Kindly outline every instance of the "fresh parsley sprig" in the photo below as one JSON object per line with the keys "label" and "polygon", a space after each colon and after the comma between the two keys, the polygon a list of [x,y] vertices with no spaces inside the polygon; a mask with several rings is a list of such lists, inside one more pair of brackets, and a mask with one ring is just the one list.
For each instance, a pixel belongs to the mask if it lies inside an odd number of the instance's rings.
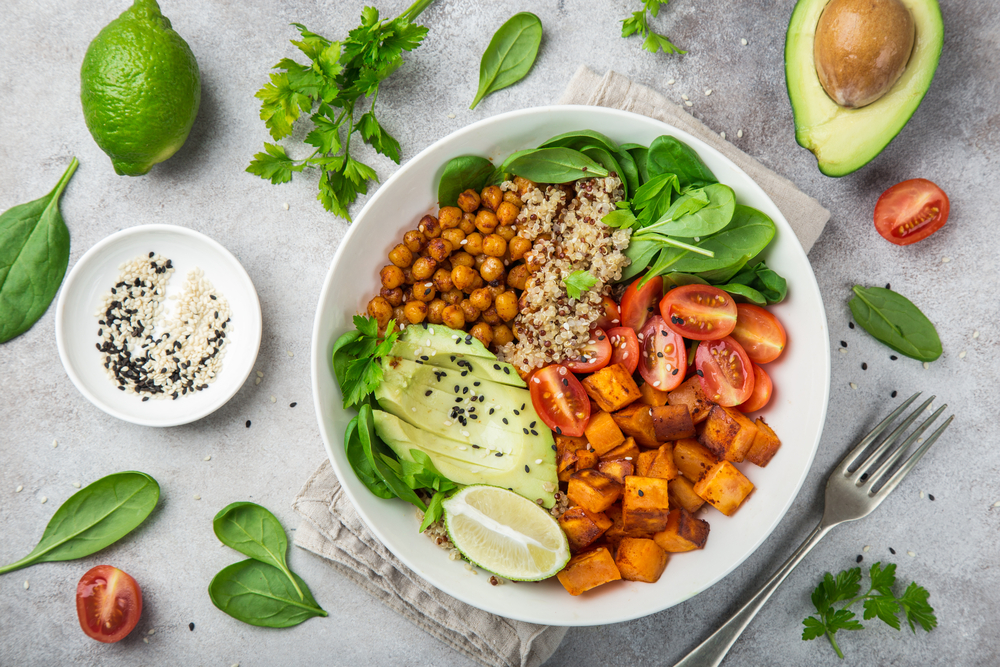
{"label": "fresh parsley sprig", "polygon": [[[834,637],[839,630],[860,630],[864,627],[847,608],[863,600],[864,620],[870,620],[877,617],[898,631],[902,626],[897,615],[901,610],[914,634],[917,623],[927,632],[938,626],[933,608],[928,604],[929,592],[912,581],[902,595],[897,598],[891,589],[895,583],[895,563],[883,568],[880,562],[874,564],[869,571],[871,583],[869,589],[862,595],[858,595],[861,587],[861,569],[857,567],[841,572],[834,577],[830,572],[826,573],[823,580],[812,593],[812,601],[818,613],[803,620],[802,640],[810,640],[826,635],[840,659],[844,656]],[[833,605],[847,600],[836,609]]]}
{"label": "fresh parsley sprig", "polygon": [[356,330],[345,333],[335,342],[332,354],[334,372],[341,389],[344,408],[361,404],[381,383],[383,376],[383,370],[380,363],[381,358],[389,354],[398,336],[398,332],[394,331],[395,320],[390,320],[386,328],[386,335],[380,339],[378,335],[378,321],[371,317],[354,316],[353,320]]}
{"label": "fresh parsley sprig", "polygon": [[656,18],[661,7],[668,4],[669,0],[642,0],[643,9],[632,13],[631,17],[622,20],[622,38],[628,37],[636,33],[644,39],[642,48],[652,53],[656,53],[661,50],[668,54],[674,53],[683,54],[687,52],[677,47],[665,36],[650,30],[647,17],[647,12]]}
{"label": "fresh parsley sprig", "polygon": [[587,271],[582,270],[578,270],[571,273],[562,279],[568,294],[571,298],[579,300],[582,296],[582,292],[590,290],[598,281],[594,276]]}
{"label": "fresh parsley sprig", "polygon": [[[332,41],[308,30],[304,25],[294,23],[302,38],[291,42],[311,61],[304,65],[286,57],[272,68],[280,71],[270,74],[270,82],[254,95],[261,100],[260,116],[275,141],[291,135],[294,123],[307,113],[314,126],[303,141],[316,149],[305,159],[292,159],[281,145],[265,143],[264,152],[257,153],[246,171],[277,184],[290,182],[293,174],[307,167],[320,169],[318,198],[325,208],[340,217],[350,220],[348,209],[360,193],[366,195],[369,181],[379,182],[375,170],[352,156],[350,150],[352,136],[357,133],[363,141],[398,164],[400,160],[400,145],[377,120],[375,110],[380,84],[403,64],[402,52],[418,48],[428,29],[412,22],[434,0],[419,0],[394,20],[380,19],[376,7],[364,7],[360,24],[342,41]],[[370,100],[370,107],[355,120],[356,107],[362,99]]]}

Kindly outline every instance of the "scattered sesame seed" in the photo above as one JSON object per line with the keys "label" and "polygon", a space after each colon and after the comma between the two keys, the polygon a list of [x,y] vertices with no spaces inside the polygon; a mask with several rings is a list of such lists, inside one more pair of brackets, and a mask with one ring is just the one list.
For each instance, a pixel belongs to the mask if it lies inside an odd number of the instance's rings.
{"label": "scattered sesame seed", "polygon": [[449,119],[453,119],[457,117],[456,116],[454,113],[450,113],[446,115]]}
{"label": "scattered sesame seed", "polygon": [[638,495],[641,497],[645,496],[644,495],[644,491],[641,489],[638,490]]}
{"label": "scattered sesame seed", "polygon": [[686,100],[685,101],[689,100],[689,98],[686,94],[682,94],[681,96],[682,100]]}
{"label": "scattered sesame seed", "polygon": [[915,557],[916,555],[914,551],[910,550],[908,550],[907,553],[907,555],[911,557]]}
{"label": "scattered sesame seed", "polygon": [[211,455],[208,455],[203,458],[204,461],[210,461],[212,457]]}
{"label": "scattered sesame seed", "polygon": [[255,385],[260,385],[262,381],[262,378],[258,377],[256,377],[254,383],[255,381]]}
{"label": "scattered sesame seed", "polygon": [[690,101],[685,101],[685,105],[689,107],[692,107],[693,105],[694,104]]}
{"label": "scattered sesame seed", "polygon": [[709,96],[712,94],[713,90],[711,89],[706,89],[705,92],[705,96]]}
{"label": "scattered sesame seed", "polygon": [[58,447],[58,443],[57,440],[53,440],[51,446],[53,449]]}
{"label": "scattered sesame seed", "polygon": [[272,403],[276,403],[276,397],[272,395],[271,397],[270,395],[270,400]]}
{"label": "scattered sesame seed", "polygon": [[846,341],[842,340],[841,339],[840,344],[842,348],[846,348],[848,345]]}
{"label": "scattered sesame seed", "polygon": [[16,493],[20,493],[23,489],[23,485],[18,485],[15,490]]}
{"label": "scattered sesame seed", "polygon": [[294,357],[294,353],[290,350],[288,350],[287,353],[288,357]]}
{"label": "scattered sesame seed", "polygon": [[861,563],[863,559],[863,556],[859,554],[858,556],[857,554],[856,561],[857,563]]}
{"label": "scattered sesame seed", "polygon": [[748,45],[748,40],[744,38],[743,38],[739,41],[741,41],[741,45],[746,46]]}
{"label": "scattered sesame seed", "polygon": [[674,85],[675,81],[674,79],[669,79],[667,82],[668,85]]}
{"label": "scattered sesame seed", "polygon": [[851,389],[855,389],[856,390],[858,388],[856,383],[852,382],[849,385]]}
{"label": "scattered sesame seed", "polygon": [[46,503],[48,499],[46,496],[42,496],[40,500],[41,504],[45,504]]}
{"label": "scattered sesame seed", "polygon": [[855,324],[853,322],[849,322],[848,325],[850,329],[854,329],[855,328]]}
{"label": "scattered sesame seed", "polygon": [[195,624],[192,622],[188,624],[188,626],[190,631],[194,631],[195,627]]}
{"label": "scattered sesame seed", "polygon": [[929,369],[930,365],[928,362],[923,362],[923,367],[925,370]]}
{"label": "scattered sesame seed", "polygon": [[928,499],[932,501],[935,501],[935,498],[933,494],[928,494]]}
{"label": "scattered sesame seed", "polygon": [[154,633],[156,632],[155,627],[154,629],[150,629],[147,634],[150,635],[156,634]]}
{"label": "scattered sesame seed", "polygon": [[898,357],[895,355],[890,355],[890,360],[894,360],[892,361],[898,360]]}
{"label": "scattered sesame seed", "polygon": [[844,348],[838,348],[841,353],[846,354],[847,354],[847,350]]}
{"label": "scattered sesame seed", "polygon": [[891,397],[894,398],[897,396],[897,390],[896,392],[895,390],[891,392]]}
{"label": "scattered sesame seed", "polygon": [[1000,507],[1000,501],[998,501],[993,504],[993,507]]}
{"label": "scattered sesame seed", "polygon": [[284,204],[283,202],[283,209],[287,211],[290,208],[289,203],[285,202]]}
{"label": "scattered sesame seed", "polygon": [[863,547],[863,552],[867,552],[866,553],[871,549],[870,545],[867,545]]}
{"label": "scattered sesame seed", "polygon": [[959,357],[960,359],[964,359],[968,353],[964,350],[959,353]]}
{"label": "scattered sesame seed", "polygon": [[28,590],[29,588],[29,581],[27,580],[25,580],[23,586],[25,590]]}
{"label": "scattered sesame seed", "polygon": [[194,494],[193,497],[194,500],[200,500],[201,498],[200,494]]}
{"label": "scattered sesame seed", "polygon": [[980,333],[977,329],[973,334],[973,339],[978,339],[980,335]]}
{"label": "scattered sesame seed", "polygon": [[920,490],[919,492],[919,496],[922,500],[925,496],[925,494],[923,490]]}
{"label": "scattered sesame seed", "polygon": [[720,136],[724,141],[726,138],[726,133],[727,132],[723,131],[721,133],[720,131]]}
{"label": "scattered sesame seed", "polygon": [[247,419],[249,420],[246,420],[245,425],[246,428],[250,428],[251,426],[251,420]]}
{"label": "scattered sesame seed", "polygon": [[742,130],[738,130],[737,135],[738,138],[742,138],[743,136],[743,130],[741,129]]}
{"label": "scattered sesame seed", "polygon": [[74,481],[73,483],[72,481],[72,486],[75,488],[81,488],[81,483],[78,481]]}
{"label": "scattered sesame seed", "polygon": [[947,263],[951,261],[951,258],[949,257],[943,257],[941,261],[943,262],[941,263]]}
{"label": "scattered sesame seed", "polygon": [[258,370],[257,372],[256,370],[256,375],[261,378],[263,378],[264,374],[263,372]]}
{"label": "scattered sesame seed", "polygon": [[865,372],[868,368],[867,363],[863,362],[861,365],[862,370],[865,370]]}
{"label": "scattered sesame seed", "polygon": [[890,546],[889,550],[891,554],[895,555],[896,553],[896,551],[892,548]]}

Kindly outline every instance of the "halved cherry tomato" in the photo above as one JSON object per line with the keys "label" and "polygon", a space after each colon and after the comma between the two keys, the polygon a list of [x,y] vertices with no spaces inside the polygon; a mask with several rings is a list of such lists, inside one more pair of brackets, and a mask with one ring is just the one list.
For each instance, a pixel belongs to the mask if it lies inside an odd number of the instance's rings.
{"label": "halved cherry tomato", "polygon": [[884,192],[877,201],[874,210],[874,221],[876,229],[882,237],[894,244],[903,246],[918,242],[934,233],[946,223],[950,210],[949,198],[937,185],[926,179],[919,178],[904,181],[893,186]]}
{"label": "halved cherry tomato", "polygon": [[612,346],[608,336],[602,328],[592,328],[588,342],[582,349],[580,358],[562,362],[565,366],[575,373],[591,373],[601,369],[608,364],[612,356]]}
{"label": "halved cherry tomato", "polygon": [[609,296],[602,296],[602,306],[604,313],[595,323],[595,326],[606,331],[610,329],[621,325],[621,317],[618,304]]}
{"label": "halved cherry tomato", "polygon": [[756,412],[764,408],[769,401],[771,396],[773,387],[771,379],[766,372],[757,365],[753,364],[754,380],[754,385],[752,393],[749,399],[735,408],[741,412],[746,413]]}
{"label": "halved cherry tomato", "polygon": [[638,284],[644,279],[641,277],[636,279],[626,290],[622,297],[621,304],[621,326],[631,327],[635,331],[639,331],[650,316],[656,314],[656,307],[663,294],[663,277],[657,276],[650,280],[641,289]]}
{"label": "halved cherry tomato", "polygon": [[782,353],[787,341],[785,330],[778,319],[768,311],[754,304],[737,304],[737,320],[736,325],[731,335],[743,348],[754,364],[762,364],[770,362],[778,358]]}
{"label": "halved cherry tomato", "polygon": [[582,384],[564,365],[554,364],[535,371],[528,383],[533,406],[544,423],[550,428],[560,434],[570,436],[582,436],[590,417],[590,401]]}
{"label": "halved cherry tomato", "polygon": [[639,334],[641,348],[640,361],[638,369],[641,375],[652,387],[661,391],[668,391],[674,389],[684,381],[687,367],[687,353],[683,338],[666,326],[664,321],[659,315],[653,315],[645,324]]}
{"label": "halved cherry tomato", "polygon": [[624,365],[630,373],[634,373],[639,363],[641,348],[635,330],[629,327],[617,327],[607,331],[612,347],[611,363]]}
{"label": "halved cherry tomato", "polygon": [[742,347],[732,338],[728,336],[719,340],[700,342],[695,357],[696,372],[701,378],[702,389],[708,399],[725,407],[737,406],[748,400],[753,392],[754,384],[754,376],[751,363]]}
{"label": "halved cherry tomato", "polygon": [[87,571],[78,583],[76,597],[76,604],[81,627],[88,636],[103,643],[113,643],[122,639],[130,633],[138,623],[142,609],[142,597],[140,588],[134,579],[126,573],[109,565],[99,565]]}
{"label": "halved cherry tomato", "polygon": [[668,327],[685,338],[696,340],[716,340],[728,336],[736,326],[737,316],[736,303],[728,293],[715,287],[698,284],[692,284],[671,289],[659,303],[660,312]]}

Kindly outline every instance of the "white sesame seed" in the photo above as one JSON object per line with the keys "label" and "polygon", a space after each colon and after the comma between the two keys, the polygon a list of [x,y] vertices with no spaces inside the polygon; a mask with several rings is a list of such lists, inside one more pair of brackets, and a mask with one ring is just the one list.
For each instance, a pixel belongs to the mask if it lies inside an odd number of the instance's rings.
{"label": "white sesame seed", "polygon": [[449,119],[453,119],[457,117],[456,116],[454,113],[450,113],[446,115]]}
{"label": "white sesame seed", "polygon": [[911,557],[915,557],[916,555],[914,551],[910,550],[908,550],[907,553],[907,555]]}
{"label": "white sesame seed", "polygon": [[459,449],[461,451],[467,451],[468,447],[463,445],[464,446],[459,446],[458,450]]}
{"label": "white sesame seed", "polygon": [[977,329],[973,334],[973,339],[978,339],[980,334],[980,333]]}
{"label": "white sesame seed", "polygon": [[623,360],[627,359],[629,355],[629,353],[627,352],[625,352],[622,357]]}
{"label": "white sesame seed", "polygon": [[720,131],[720,136],[724,141],[726,138],[726,133],[727,132],[723,131],[721,133]]}
{"label": "white sesame seed", "polygon": [[675,81],[674,79],[669,79],[667,82],[668,85],[674,85]]}
{"label": "white sesame seed", "polygon": [[200,494],[194,494],[193,497],[194,500],[200,500],[201,498]]}
{"label": "white sesame seed", "polygon": [[15,492],[20,493],[23,489],[23,485],[18,485],[15,490]]}
{"label": "white sesame seed", "polygon": [[851,382],[849,386],[850,386],[851,389],[857,389],[857,384],[853,382]]}
{"label": "white sesame seed", "polygon": [[631,461],[632,459],[632,457],[625,457],[624,460]]}
{"label": "white sesame seed", "polygon": [[450,426],[454,423],[453,422],[449,420],[442,421],[444,426]]}
{"label": "white sesame seed", "polygon": [[919,492],[919,496],[922,500],[925,496],[925,494],[923,490],[921,489]]}
{"label": "white sesame seed", "polygon": [[682,99],[686,101],[690,99],[689,98],[686,94],[682,94],[681,97]]}
{"label": "white sesame seed", "polygon": [[417,412],[417,410],[415,406],[413,407],[411,407],[411,411],[415,413]]}
{"label": "white sesame seed", "polygon": [[543,460],[541,459],[536,459],[535,462],[536,465],[539,465],[543,463]]}
{"label": "white sesame seed", "polygon": [[709,96],[712,94],[713,90],[712,89],[708,89],[706,90],[705,91],[705,96]]}
{"label": "white sesame seed", "polygon": [[468,240],[466,239],[462,239],[459,244],[462,245],[464,245],[468,243]]}
{"label": "white sesame seed", "polygon": [[941,261],[943,262],[941,263],[947,263],[951,261],[951,258],[949,257],[943,257]]}
{"label": "white sesame seed", "polygon": [[998,501],[993,504],[993,507],[1000,507],[1000,501]]}
{"label": "white sesame seed", "polygon": [[258,370],[256,373],[257,376],[262,378],[264,375],[264,373],[263,372]]}
{"label": "white sesame seed", "polygon": [[967,355],[967,352],[964,350],[959,353],[959,357],[960,359],[964,359]]}
{"label": "white sesame seed", "polygon": [[847,354],[847,349],[842,347],[837,349],[843,354]]}
{"label": "white sesame seed", "polygon": [[289,350],[287,352],[288,357],[294,357],[293,351]]}
{"label": "white sesame seed", "polygon": [[533,379],[532,377],[532,382],[536,383],[540,383],[540,379],[536,377],[534,377]]}
{"label": "white sesame seed", "polygon": [[147,644],[149,643],[149,639],[147,638],[143,638],[143,642]]}
{"label": "white sesame seed", "polygon": [[46,496],[42,496],[40,500],[41,503],[44,504],[46,503],[48,499]]}
{"label": "white sesame seed", "polygon": [[29,581],[27,580],[25,580],[23,586],[25,590],[28,590],[29,588]]}
{"label": "white sesame seed", "polygon": [[742,138],[743,136],[743,130],[741,129],[742,130],[738,130],[737,135],[738,138]]}
{"label": "white sesame seed", "polygon": [[693,105],[694,104],[690,101],[685,101],[685,105],[689,107],[692,107]]}
{"label": "white sesame seed", "polygon": [[72,481],[72,486],[75,488],[81,488],[81,483],[78,481],[74,481],[73,483]]}
{"label": "white sesame seed", "polygon": [[928,362],[924,362],[923,365],[924,370],[929,369],[930,365]]}
{"label": "white sesame seed", "polygon": [[150,629],[147,634],[150,635],[151,635],[155,634],[156,630],[154,629]]}
{"label": "white sesame seed", "polygon": [[749,44],[748,43],[747,39],[743,38],[741,40],[741,45],[745,46]]}
{"label": "white sesame seed", "polygon": [[53,449],[58,447],[58,443],[57,440],[53,440],[51,446]]}
{"label": "white sesame seed", "polygon": [[461,435],[465,437],[469,437],[470,435],[469,431],[463,430],[459,432],[461,433]]}
{"label": "white sesame seed", "polygon": [[865,545],[863,549],[863,552],[868,552],[870,549],[871,548],[870,545]]}
{"label": "white sesame seed", "polygon": [[284,203],[283,204],[283,209],[287,211],[290,207],[288,203],[286,202]]}
{"label": "white sesame seed", "polygon": [[270,402],[275,403],[276,401],[276,397],[272,395],[271,397],[270,395]]}
{"label": "white sesame seed", "polygon": [[203,459],[203,461],[210,461],[212,458],[212,456],[210,455],[206,455]]}
{"label": "white sesame seed", "polygon": [[661,383],[661,381],[657,380],[653,382],[653,386],[654,388],[659,387],[659,386]]}
{"label": "white sesame seed", "polygon": [[256,378],[255,379],[255,385],[257,385],[261,384],[262,380],[262,378],[258,377]]}

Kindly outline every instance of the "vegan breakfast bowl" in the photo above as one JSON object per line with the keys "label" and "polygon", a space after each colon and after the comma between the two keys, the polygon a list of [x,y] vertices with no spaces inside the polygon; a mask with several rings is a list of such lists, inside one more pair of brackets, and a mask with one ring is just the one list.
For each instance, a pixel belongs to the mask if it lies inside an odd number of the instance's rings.
{"label": "vegan breakfast bowl", "polygon": [[313,388],[320,429],[334,470],[361,517],[385,546],[431,585],[471,605],[502,616],[536,623],[578,626],[620,622],[660,611],[700,593],[743,562],[773,530],[797,495],[818,446],[828,400],[830,369],[826,315],[811,267],[791,228],[764,192],[733,163],[695,137],[650,118],[615,110],[577,106],[537,108],[508,113],[473,124],[429,146],[384,183],[359,214],[334,257],[316,312],[312,354]]}

